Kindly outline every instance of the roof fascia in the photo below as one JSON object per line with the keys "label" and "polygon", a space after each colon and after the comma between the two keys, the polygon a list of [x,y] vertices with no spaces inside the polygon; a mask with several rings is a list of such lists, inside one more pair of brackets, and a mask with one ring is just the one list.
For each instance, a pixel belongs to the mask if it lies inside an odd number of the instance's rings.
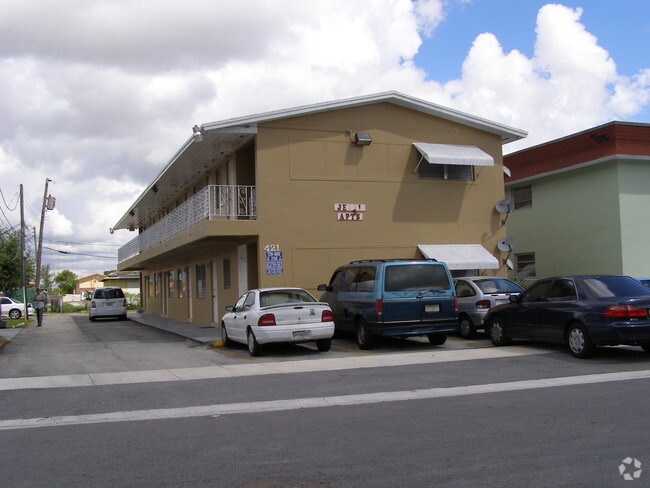
{"label": "roof fascia", "polygon": [[567,172],[616,160],[629,161],[635,160],[650,161],[650,156],[636,155],[625,155],[615,154],[602,158],[566,167],[559,169],[530,176],[512,181],[506,182],[503,186],[509,187],[523,183]]}

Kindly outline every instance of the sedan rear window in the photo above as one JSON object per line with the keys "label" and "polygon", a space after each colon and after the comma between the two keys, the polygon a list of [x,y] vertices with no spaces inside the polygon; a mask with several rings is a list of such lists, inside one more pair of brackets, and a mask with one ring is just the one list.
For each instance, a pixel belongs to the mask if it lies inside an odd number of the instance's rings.
{"label": "sedan rear window", "polygon": [[316,299],[310,294],[301,290],[273,290],[273,291],[260,292],[260,303],[261,307],[290,303],[309,302],[316,302]]}
{"label": "sedan rear window", "polygon": [[650,290],[631,278],[619,276],[611,276],[613,277],[584,278],[582,281],[584,287],[589,294],[594,298],[630,297],[650,295]]}
{"label": "sedan rear window", "polygon": [[444,266],[427,264],[418,264],[408,265],[400,264],[402,265],[387,266],[385,273],[385,291],[390,292],[421,290],[450,290],[450,281]]}

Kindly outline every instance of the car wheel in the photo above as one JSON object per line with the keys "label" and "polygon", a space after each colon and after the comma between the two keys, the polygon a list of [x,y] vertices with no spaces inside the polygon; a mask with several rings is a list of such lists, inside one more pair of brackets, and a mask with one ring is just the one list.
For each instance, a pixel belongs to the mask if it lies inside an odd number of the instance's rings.
{"label": "car wheel", "polygon": [[460,330],[460,334],[463,338],[468,339],[473,339],[476,334],[476,330],[471,320],[468,316],[462,316],[459,320]]}
{"label": "car wheel", "polygon": [[595,347],[588,333],[582,324],[572,324],[569,328],[567,334],[567,344],[573,356],[577,358],[586,358],[592,355],[595,351]]}
{"label": "car wheel", "polygon": [[9,318],[14,319],[18,319],[20,318],[22,314],[20,310],[18,309],[11,309],[8,314]]}
{"label": "car wheel", "polygon": [[504,346],[509,344],[510,340],[507,335],[504,325],[501,319],[497,317],[498,318],[493,318],[490,324],[489,331],[490,338],[492,342],[495,346]]}
{"label": "car wheel", "polygon": [[647,353],[650,353],[650,343],[643,343],[645,344],[641,344],[642,349]]}
{"label": "car wheel", "polygon": [[322,339],[316,341],[316,344],[318,351],[322,352],[326,352],[330,350],[331,346],[331,339]]}
{"label": "car wheel", "polygon": [[96,318],[94,317],[89,317],[89,319],[91,322],[95,322]]}
{"label": "car wheel", "polygon": [[356,336],[358,345],[360,349],[367,350],[374,348],[374,337],[368,330],[365,320],[361,319],[357,323],[356,332]]}
{"label": "car wheel", "polygon": [[261,345],[257,341],[252,330],[249,329],[247,333],[247,343],[250,356],[257,356],[261,355],[262,350]]}
{"label": "car wheel", "polygon": [[224,347],[231,347],[233,344],[232,340],[229,337],[224,323],[222,321],[221,328],[221,334],[222,342]]}
{"label": "car wheel", "polygon": [[122,314],[124,315],[121,315],[119,319],[123,321],[127,319],[127,315],[126,314]]}
{"label": "car wheel", "polygon": [[442,345],[446,342],[447,338],[447,334],[445,333],[430,333],[432,334],[427,334],[427,337],[431,345]]}

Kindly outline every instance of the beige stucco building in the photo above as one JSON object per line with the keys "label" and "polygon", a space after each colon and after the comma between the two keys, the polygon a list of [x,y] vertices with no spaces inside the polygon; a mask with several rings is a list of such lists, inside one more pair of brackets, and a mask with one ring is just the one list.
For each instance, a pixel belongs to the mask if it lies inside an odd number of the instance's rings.
{"label": "beige stucco building", "polygon": [[114,227],[139,231],[137,236],[119,250],[118,270],[141,270],[143,307],[147,313],[200,324],[218,324],[226,306],[232,305],[243,291],[254,287],[299,286],[316,294],[318,284],[327,282],[336,266],[358,259],[428,257],[446,261],[454,274],[479,273],[507,275],[497,243],[507,235],[501,217],[494,205],[504,197],[502,145],[525,137],[525,132],[395,92],[389,92],[205,124],[198,128]]}

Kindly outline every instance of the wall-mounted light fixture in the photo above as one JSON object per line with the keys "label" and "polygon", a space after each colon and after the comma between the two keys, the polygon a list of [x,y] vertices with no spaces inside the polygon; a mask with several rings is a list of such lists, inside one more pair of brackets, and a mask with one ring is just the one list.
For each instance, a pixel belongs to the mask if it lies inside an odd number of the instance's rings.
{"label": "wall-mounted light fixture", "polygon": [[152,189],[153,192],[156,193],[158,192],[158,189],[156,185],[154,184],[151,189]]}
{"label": "wall-mounted light fixture", "polygon": [[193,135],[192,137],[194,142],[202,142],[203,140],[203,135],[200,128],[196,125],[195,125],[192,130],[193,130]]}
{"label": "wall-mounted light fixture", "polygon": [[133,217],[135,214],[134,210],[130,210],[129,213],[129,215]]}
{"label": "wall-mounted light fixture", "polygon": [[360,132],[356,132],[354,135],[354,143],[359,146],[367,146],[371,144],[372,140],[371,135],[368,133]]}

